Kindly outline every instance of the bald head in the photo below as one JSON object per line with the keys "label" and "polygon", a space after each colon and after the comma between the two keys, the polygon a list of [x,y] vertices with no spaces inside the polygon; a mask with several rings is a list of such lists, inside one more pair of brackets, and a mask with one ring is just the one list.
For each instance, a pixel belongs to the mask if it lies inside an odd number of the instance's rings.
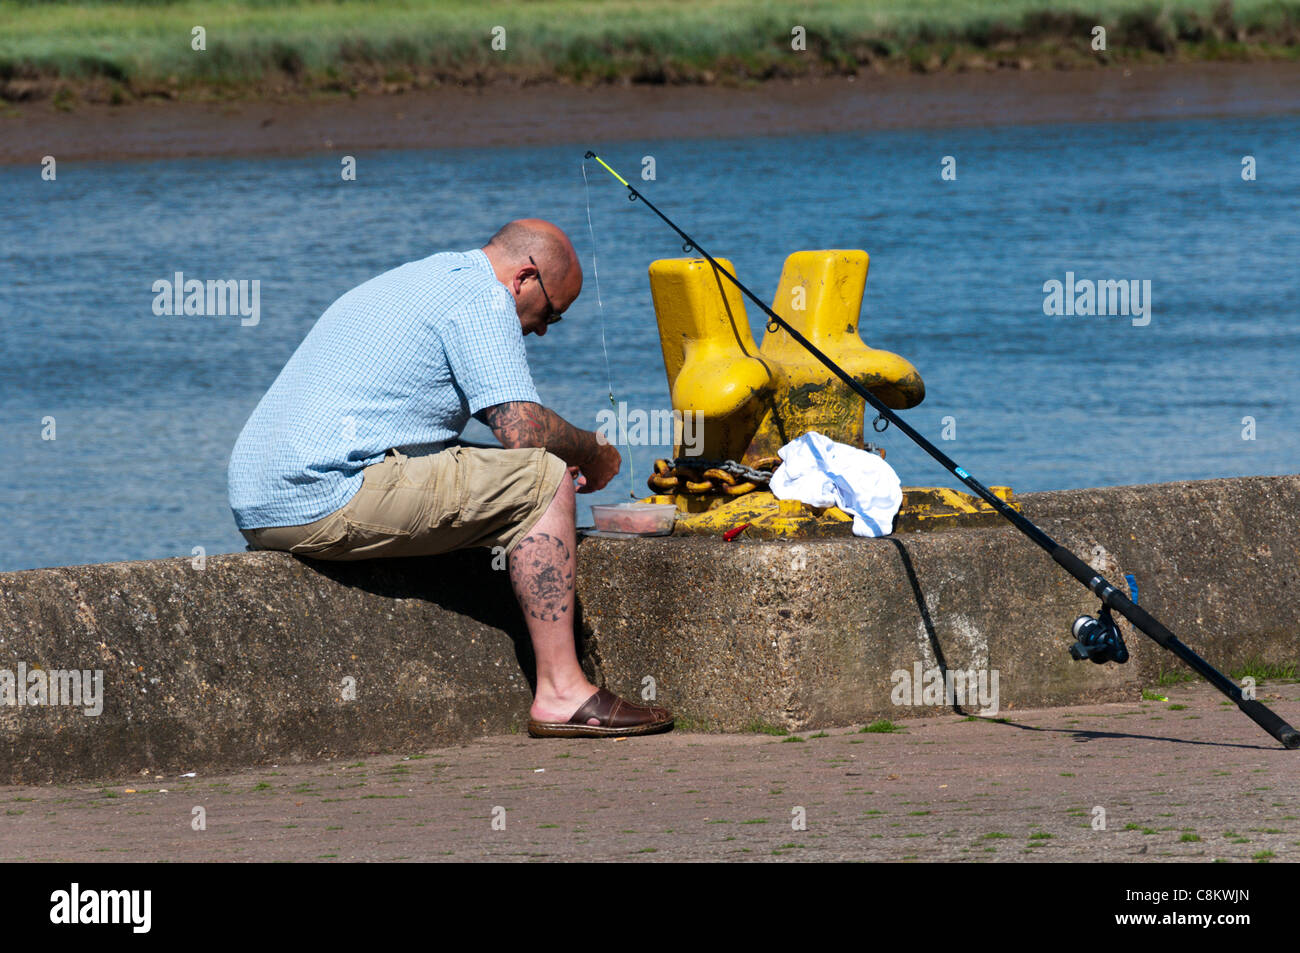
{"label": "bald head", "polygon": [[562,314],[580,294],[583,280],[581,267],[572,244],[563,231],[552,223],[539,219],[521,219],[510,222],[497,231],[483,248],[499,281],[512,292],[525,333],[545,334],[548,314]]}
{"label": "bald head", "polygon": [[549,282],[553,274],[556,288],[566,283],[571,270],[579,266],[576,253],[570,241],[563,231],[552,223],[539,219],[520,219],[508,223],[494,234],[484,249],[496,265],[498,255],[506,268],[527,265],[531,255]]}

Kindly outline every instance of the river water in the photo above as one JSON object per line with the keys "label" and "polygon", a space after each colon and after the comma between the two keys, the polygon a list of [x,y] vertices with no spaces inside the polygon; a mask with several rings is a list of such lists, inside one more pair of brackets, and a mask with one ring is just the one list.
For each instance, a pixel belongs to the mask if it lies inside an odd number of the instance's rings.
{"label": "river water", "polygon": [[[872,255],[861,326],[865,341],[911,359],[925,379],[929,397],[906,418],[977,478],[1021,491],[1299,472],[1300,122],[1283,118],[1011,127],[618,144],[603,154],[627,175],[653,155],[656,178],[637,185],[713,254],[734,260],[742,280],[770,300],[785,256],[798,248],[860,247]],[[8,474],[0,490],[0,570],[243,550],[226,502],[226,461],[244,420],[318,316],[338,294],[391,267],[439,250],[478,247],[505,220],[532,215],[554,220],[573,236],[588,278],[582,297],[544,339],[527,338],[533,373],[543,401],[577,425],[594,429],[610,389],[632,409],[670,406],[647,277],[649,261],[683,254],[673,233],[589,163],[591,209],[604,313],[598,308],[581,159],[592,145],[360,154],[355,182],[341,179],[339,156],[62,164],[51,183],[33,166],[0,169],[0,442]],[[260,281],[259,318],[155,315],[153,284],[179,271],[188,277]],[[1135,280],[1149,289],[1149,315],[1045,315],[1045,282],[1068,279]],[[881,440],[906,485],[960,485],[904,438],[890,431]],[[632,447],[622,476],[582,505],[643,495],[651,462],[670,447]],[[1242,179],[1244,156],[1254,157],[1255,180]],[[956,179],[942,179],[943,157],[954,159]],[[472,423],[466,437],[484,440],[487,431]]]}

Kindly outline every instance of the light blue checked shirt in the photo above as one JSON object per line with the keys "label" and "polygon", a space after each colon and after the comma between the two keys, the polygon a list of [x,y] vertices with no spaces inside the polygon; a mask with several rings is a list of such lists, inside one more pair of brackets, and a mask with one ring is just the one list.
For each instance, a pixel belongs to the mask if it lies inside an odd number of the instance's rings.
{"label": "light blue checked shirt", "polygon": [[439,253],[395,268],[344,294],[326,310],[289,360],[246,423],[231,454],[228,472],[230,505],[239,529],[299,525],[318,520],[346,504],[363,484],[363,468],[381,460],[390,447],[412,455],[438,451],[459,435],[473,413],[508,400],[541,403],[528,368],[522,332],[511,293],[496,277],[483,250]]}

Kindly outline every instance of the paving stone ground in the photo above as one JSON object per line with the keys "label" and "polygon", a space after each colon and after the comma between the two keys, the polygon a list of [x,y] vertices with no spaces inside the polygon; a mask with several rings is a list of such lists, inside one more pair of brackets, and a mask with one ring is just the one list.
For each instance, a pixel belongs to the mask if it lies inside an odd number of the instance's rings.
{"label": "paving stone ground", "polygon": [[[848,726],[796,736],[673,734],[621,740],[535,740],[517,735],[492,737],[456,747],[188,778],[141,776],[122,783],[0,788],[0,860],[7,861],[799,861],[1282,861],[1300,859],[1300,751],[1286,751],[1208,686],[1198,682],[1156,689],[1169,700],[1002,713],[1006,723],[946,715],[897,721],[900,731],[885,734]],[[1261,684],[1258,697],[1292,723],[1300,722],[1300,682],[1272,681]],[[206,813],[206,830],[194,830],[195,807]],[[1105,830],[1093,829],[1094,809],[1105,810]]]}

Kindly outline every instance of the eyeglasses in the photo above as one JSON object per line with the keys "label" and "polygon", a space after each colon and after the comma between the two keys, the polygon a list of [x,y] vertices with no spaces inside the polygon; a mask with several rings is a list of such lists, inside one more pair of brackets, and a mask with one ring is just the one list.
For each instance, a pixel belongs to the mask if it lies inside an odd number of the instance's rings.
{"label": "eyeglasses", "polygon": [[544,296],[548,309],[548,313],[546,317],[546,323],[548,326],[558,322],[562,319],[562,312],[558,312],[555,308],[548,295],[540,276],[540,270],[532,256],[529,256],[529,260],[537,271],[536,278]]}

